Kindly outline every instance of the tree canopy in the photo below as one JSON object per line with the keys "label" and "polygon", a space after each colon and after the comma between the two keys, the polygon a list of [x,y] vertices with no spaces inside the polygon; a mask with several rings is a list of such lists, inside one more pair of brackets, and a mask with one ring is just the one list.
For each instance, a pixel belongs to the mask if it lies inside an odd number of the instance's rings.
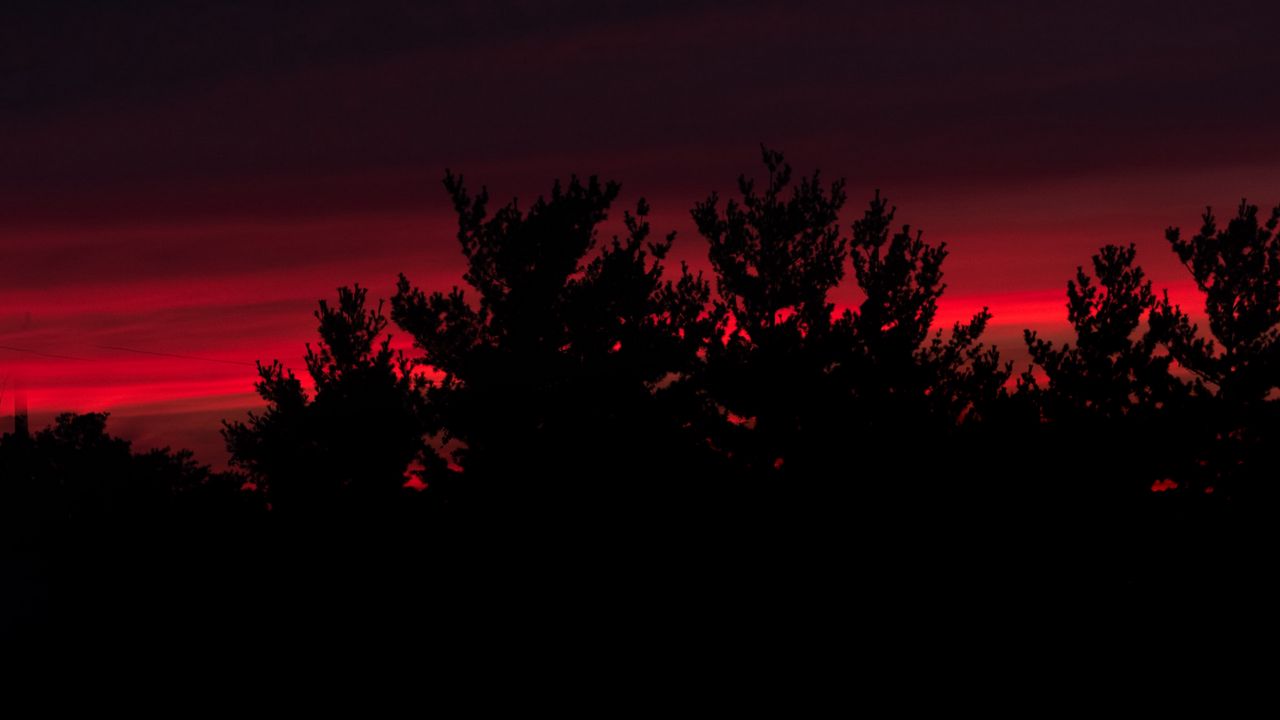
{"label": "tree canopy", "polygon": [[[437,628],[467,614],[488,621],[513,599],[541,621],[576,612],[565,597],[626,597],[631,606],[599,605],[599,620],[623,606],[629,618],[666,602],[658,593],[701,592],[723,606],[750,597],[837,598],[847,564],[870,587],[923,599],[984,583],[1014,592],[1080,586],[1109,594],[1132,587],[1181,588],[1221,565],[1246,578],[1270,532],[1280,436],[1280,207],[1265,217],[1245,202],[1222,228],[1210,209],[1193,238],[1170,227],[1165,239],[1204,296],[1203,321],[1159,295],[1137,261],[1137,245],[1105,245],[1066,282],[1066,338],[1044,328],[1022,335],[1032,364],[1019,378],[987,337],[993,315],[984,307],[945,328],[939,320],[948,245],[927,241],[877,189],[858,215],[845,219],[846,183],[794,172],[781,153],[762,147],[762,177],[739,176],[731,196],[709,193],[690,214],[710,269],[706,276],[672,260],[677,236],[654,233],[644,198],[618,213],[618,183],[572,176],[526,206],[513,200],[497,207],[450,171],[444,177],[466,269],[452,288],[420,288],[401,274],[387,314],[362,285],[342,287],[314,311],[318,341],[307,345],[303,376],[278,361],[257,364],[256,389],[265,407],[221,427],[233,470],[219,473],[183,451],[144,451],[108,433],[105,413],[66,413],[32,434],[24,414],[0,440],[4,532],[25,581],[30,556],[71,569],[57,579],[67,609],[84,593],[126,577],[153,597],[206,596],[167,586],[179,565],[188,584],[207,576],[253,598],[253,613],[300,618],[306,632],[358,607],[360,624],[426,616]],[[414,602],[390,605],[365,588],[404,582]],[[392,322],[411,337],[414,350],[398,351],[389,332]]]}
{"label": "tree canopy", "polygon": [[[468,264],[463,278],[475,294],[474,302],[462,288],[428,293],[416,288],[402,275],[392,305],[393,318],[414,337],[420,362],[443,375],[426,386],[426,395],[473,493],[522,498],[521,502],[566,507],[585,497],[621,499],[618,493],[638,493],[616,477],[640,471],[676,470],[684,441],[674,387],[693,368],[711,325],[704,318],[708,284],[682,267],[677,278],[668,280],[663,262],[675,238],[652,239],[645,200],[623,215],[623,234],[600,247],[598,233],[621,189],[616,183],[573,177],[522,211],[514,200],[490,214],[488,191],[470,195],[461,177],[449,173],[444,180],[458,218],[457,238]],[[554,475],[531,473],[530,468],[554,468]]]}
{"label": "tree canopy", "polygon": [[233,465],[246,471],[266,492],[273,506],[284,512],[331,512],[350,505],[385,505],[403,494],[411,472],[417,469],[428,483],[444,479],[444,463],[424,438],[430,426],[422,392],[425,382],[400,353],[391,349],[381,308],[366,309],[367,288],[340,287],[336,306],[322,300],[316,313],[320,342],[314,349],[308,343],[305,361],[314,391],[308,393],[299,379],[278,360],[259,367],[258,393],[268,405],[262,413],[250,413],[248,421],[225,422],[223,432]]}
{"label": "tree canopy", "polygon": [[1280,468],[1271,449],[1280,437],[1280,422],[1275,394],[1280,385],[1280,235],[1280,205],[1272,210],[1265,222],[1258,217],[1259,208],[1242,200],[1226,227],[1221,229],[1211,207],[1203,213],[1201,230],[1187,240],[1176,226],[1166,230],[1166,239],[1204,296],[1204,311],[1210,336],[1206,336],[1181,308],[1171,303],[1166,294],[1153,314],[1153,322],[1175,361],[1195,378],[1198,392],[1211,398],[1199,420],[1209,438],[1198,460],[1208,475],[1201,487],[1221,487],[1224,492],[1247,495],[1256,504],[1262,496],[1270,498],[1264,505],[1273,508],[1276,496],[1275,473]]}

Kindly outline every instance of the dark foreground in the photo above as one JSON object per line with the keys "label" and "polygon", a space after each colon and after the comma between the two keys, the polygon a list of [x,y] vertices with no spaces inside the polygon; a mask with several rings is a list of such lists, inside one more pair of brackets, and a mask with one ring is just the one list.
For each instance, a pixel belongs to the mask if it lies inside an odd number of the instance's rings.
{"label": "dark foreground", "polygon": [[1275,528],[1233,508],[1152,494],[1141,513],[1053,512],[975,505],[963,514],[950,502],[911,503],[909,512],[887,497],[842,512],[749,507],[687,517],[554,518],[554,522],[530,522],[527,517],[418,517],[411,511],[373,517],[350,514],[296,522],[263,513],[234,522],[190,516],[142,526],[67,529],[56,537],[11,538],[3,558],[5,647],[55,654],[162,647],[178,653],[311,653],[356,646],[400,653],[502,652],[532,643],[595,647],[601,653],[743,646],[743,652],[816,645],[944,648],[953,644],[1020,636],[1029,643],[1090,628],[1240,622],[1267,596]]}

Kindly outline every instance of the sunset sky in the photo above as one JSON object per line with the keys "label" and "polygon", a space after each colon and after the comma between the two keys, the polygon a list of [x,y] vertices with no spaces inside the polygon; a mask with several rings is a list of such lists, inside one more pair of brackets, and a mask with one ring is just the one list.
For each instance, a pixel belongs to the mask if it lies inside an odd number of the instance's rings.
{"label": "sunset sky", "polygon": [[58,410],[110,410],[112,430],[145,446],[192,446],[204,462],[225,465],[217,423],[256,406],[254,361],[278,358],[302,372],[303,343],[315,340],[313,308],[340,285],[359,282],[386,298],[399,271],[429,289],[459,283],[462,263],[441,178],[448,167],[491,189],[497,201],[545,192],[554,177],[597,174],[623,183],[622,211],[644,195],[653,206],[655,230],[677,230],[676,257],[705,268],[705,244],[693,230],[688,209],[712,190],[731,193],[738,173],[758,174],[760,142],[785,151],[795,170],[848,178],[846,229],[878,187],[899,207],[898,218],[950,247],[942,319],[951,322],[988,304],[996,316],[989,338],[1023,364],[1022,327],[1062,334],[1065,280],[1103,243],[1136,242],[1139,261],[1156,283],[1189,306],[1197,296],[1162,237],[1169,224],[1194,231],[1206,203],[1228,215],[1243,196],[1268,207],[1280,202],[1280,5],[1273,3],[1104,2],[646,3],[608,9],[597,2],[424,3],[4,3],[0,28],[0,417],[11,414],[14,385],[25,387],[36,425]]}

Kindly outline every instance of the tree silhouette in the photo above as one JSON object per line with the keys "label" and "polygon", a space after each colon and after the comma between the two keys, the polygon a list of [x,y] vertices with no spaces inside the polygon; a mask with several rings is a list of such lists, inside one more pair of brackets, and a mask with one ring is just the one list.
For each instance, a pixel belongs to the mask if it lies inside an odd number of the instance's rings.
{"label": "tree silhouette", "polygon": [[244,560],[232,549],[252,540],[255,522],[262,517],[261,495],[244,488],[243,478],[196,463],[189,452],[164,448],[135,453],[129,441],[111,435],[107,429],[108,413],[61,413],[50,426],[29,435],[21,430],[0,437],[0,558],[6,576],[0,636],[62,646],[106,633],[117,627],[127,627],[132,641],[152,629],[169,634],[184,612],[208,618],[182,589],[180,580],[198,578],[217,584],[217,567],[243,569],[227,559]]}
{"label": "tree silhouette", "polygon": [[1092,260],[1096,280],[1078,266],[1075,280],[1067,282],[1068,319],[1074,330],[1077,342],[1056,347],[1030,329],[1023,334],[1033,361],[1043,369],[1049,385],[1041,390],[1044,413],[1052,419],[1064,419],[1086,416],[1092,419],[1114,419],[1159,410],[1184,387],[1170,374],[1171,356],[1156,354],[1159,337],[1149,329],[1137,335],[1140,325],[1155,305],[1155,295],[1141,268],[1133,265],[1136,249],[1132,244],[1127,247],[1107,245]]}
{"label": "tree silhouette", "polygon": [[716,274],[717,298],[711,314],[721,339],[707,345],[707,362],[699,382],[730,423],[718,428],[713,441],[750,474],[807,474],[819,470],[805,465],[828,437],[841,408],[839,388],[831,383],[830,370],[842,342],[832,322],[834,308],[827,295],[844,277],[848,240],[840,236],[837,216],[846,199],[842,179],[825,186],[818,171],[792,185],[792,170],[780,152],[761,147],[767,178],[762,191],[744,175],[738,178],[739,199],[729,199],[722,209],[716,192],[695,206],[691,214],[699,231],[709,242],[709,258]]}
{"label": "tree silhouette", "polygon": [[852,229],[850,255],[856,283],[863,297],[855,309],[846,310],[835,324],[835,336],[841,339],[830,375],[845,400],[843,416],[833,424],[840,435],[824,440],[819,450],[828,469],[845,469],[857,482],[846,483],[861,524],[883,536],[909,532],[922,544],[913,557],[942,571],[941,558],[960,547],[953,540],[949,549],[927,540],[973,522],[968,496],[978,487],[990,496],[991,460],[997,450],[980,432],[978,421],[996,412],[1006,395],[1003,387],[1011,372],[1010,364],[1001,362],[998,351],[979,342],[991,314],[984,308],[967,323],[955,323],[950,329],[934,328],[939,300],[945,290],[942,267],[947,254],[945,243],[933,247],[907,224],[894,231],[896,209],[877,191]]}
{"label": "tree silhouette", "polygon": [[[733,520],[722,520],[751,562],[739,568],[739,577],[787,577],[786,586],[802,596],[827,596],[822,579],[833,564],[847,562],[850,548],[893,548],[863,567],[864,572],[884,560],[884,578],[900,577],[905,568],[942,567],[946,555],[936,539],[972,520],[959,503],[959,476],[978,460],[956,433],[962,420],[979,418],[1001,394],[1011,369],[978,341],[988,318],[986,311],[946,332],[933,329],[945,249],[927,245],[907,228],[891,233],[894,212],[878,193],[848,239],[840,233],[839,214],[846,199],[843,180],[825,184],[818,172],[793,182],[793,171],[779,152],[761,148],[767,179],[760,185],[740,175],[737,197],[722,204],[716,193],[694,207],[693,219],[708,242],[719,294],[712,313],[718,327],[698,382],[726,421],[711,438],[730,459],[732,485],[751,495]],[[830,296],[844,278],[850,261],[864,298],[857,309],[837,314]]]}
{"label": "tree silhouette", "polygon": [[[392,305],[393,319],[414,337],[422,362],[444,375],[426,387],[426,396],[465,475],[475,505],[532,516],[552,511],[581,519],[598,512],[600,503],[618,504],[661,496],[660,473],[678,472],[692,439],[680,418],[686,402],[680,380],[697,362],[697,351],[710,326],[701,316],[708,291],[705,282],[684,268],[676,281],[663,280],[663,261],[675,236],[651,242],[647,204],[641,199],[634,214],[624,213],[625,234],[596,252],[598,228],[621,189],[616,183],[572,178],[522,211],[514,200],[489,216],[487,189],[472,197],[460,176],[447,173],[445,183],[458,217],[458,239],[468,264],[464,279],[478,295],[474,305],[461,288],[426,294],[402,275]],[[639,476],[649,484],[642,489],[634,483]]]}
{"label": "tree silhouette", "polygon": [[1011,371],[1010,364],[1001,364],[998,350],[978,342],[991,316],[985,307],[967,323],[955,323],[948,333],[933,327],[939,300],[946,287],[942,280],[942,264],[948,254],[945,243],[933,247],[923,241],[921,232],[912,233],[909,224],[892,233],[896,211],[877,191],[862,219],[854,223],[851,255],[856,280],[865,297],[855,312],[847,312],[842,321],[852,328],[853,340],[845,371],[859,403],[861,418],[874,436],[883,428],[895,435],[901,432],[905,423],[934,422],[945,432],[970,414],[979,415],[999,398]]}
{"label": "tree silhouette", "polygon": [[1043,453],[1060,458],[1056,472],[1047,472],[1044,480],[1060,494],[1081,493],[1077,507],[1126,504],[1150,492],[1153,483],[1171,480],[1182,485],[1192,481],[1190,462],[1184,452],[1194,438],[1185,422],[1168,422],[1173,416],[1185,421],[1191,413],[1189,388],[1171,373],[1172,356],[1158,352],[1160,335],[1150,324],[1142,330],[1144,320],[1158,324],[1152,313],[1157,299],[1142,269],[1134,264],[1137,248],[1108,245],[1092,258],[1093,276],[1078,266],[1075,279],[1067,282],[1067,315],[1075,334],[1075,344],[1055,345],[1031,330],[1023,331],[1030,355],[1047,380],[1043,387],[1029,370],[1022,378],[1022,391],[1033,395],[1053,434]]}
{"label": "tree silhouette", "polygon": [[[852,564],[866,588],[908,603],[948,593],[1075,589],[1164,600],[1169,592],[1257,574],[1272,525],[1280,435],[1280,207],[1265,218],[1245,202],[1223,229],[1209,210],[1194,238],[1169,228],[1166,238],[1204,295],[1208,332],[1151,287],[1132,246],[1106,245],[1066,283],[1068,342],[1023,332],[1032,365],[1010,393],[1011,365],[982,340],[992,316],[985,308],[948,328],[937,327],[947,245],[926,243],[878,192],[843,235],[844,181],[794,175],[781,153],[762,147],[763,179],[740,176],[732,199],[713,193],[690,212],[715,274],[715,288],[686,266],[666,274],[675,234],[654,238],[645,200],[609,224],[619,185],[574,177],[528,205],[490,206],[487,189],[472,195],[460,176],[445,172],[466,267],[463,286],[431,293],[400,276],[389,316],[414,339],[416,358],[393,350],[383,311],[358,284],[317,305],[319,343],[308,345],[301,379],[278,361],[258,365],[257,390],[267,407],[222,427],[235,472],[215,472],[184,451],[140,451],[108,433],[106,413],[65,414],[32,435],[21,421],[0,443],[0,527],[19,605],[73,634],[98,626],[167,628],[191,615],[219,617],[255,636],[292,622],[301,635],[343,627],[402,629],[406,606],[437,629],[528,616],[549,627],[582,619],[577,596],[626,598],[592,604],[591,622],[651,613],[659,596],[678,591],[717,607],[743,607],[741,597],[766,597],[769,613],[829,618],[849,577],[830,569]],[[230,618],[224,608],[250,594],[265,613]],[[852,267],[854,306],[837,313],[834,300]],[[125,589],[113,600],[80,602],[107,586]],[[680,604],[650,624],[679,621]]]}
{"label": "tree silhouette", "polygon": [[392,350],[380,304],[375,310],[365,310],[367,288],[340,288],[336,307],[322,300],[315,314],[321,341],[316,349],[307,344],[306,365],[315,390],[311,398],[298,378],[278,361],[259,366],[258,394],[268,403],[265,412],[249,414],[248,421],[224,422],[223,432],[233,465],[246,471],[267,493],[273,508],[291,515],[335,512],[341,507],[384,507],[403,495],[412,463],[419,462],[428,484],[441,478],[445,469],[437,453],[423,442],[430,425],[420,396],[424,382],[400,353]]}
{"label": "tree silhouette", "polygon": [[1211,208],[1206,208],[1200,232],[1186,240],[1178,228],[1170,227],[1165,237],[1206,298],[1204,309],[1212,339],[1203,336],[1187,314],[1164,297],[1157,307],[1152,320],[1178,364],[1193,374],[1202,392],[1211,393],[1214,400],[1203,420],[1214,439],[1203,462],[1215,469],[1215,480],[1228,493],[1265,493],[1274,498],[1276,463],[1269,450],[1280,436],[1274,392],[1280,385],[1280,239],[1276,231],[1280,221],[1280,206],[1273,209],[1265,223],[1258,218],[1258,207],[1242,200],[1235,216],[1221,229]]}
{"label": "tree silhouette", "polygon": [[[717,442],[749,472],[759,475],[777,473],[832,483],[832,475],[849,471],[851,454],[859,458],[856,472],[877,476],[901,472],[888,461],[896,451],[938,443],[965,417],[973,417],[1000,398],[1011,368],[1000,363],[998,352],[978,342],[990,316],[985,310],[945,333],[932,327],[943,285],[941,267],[946,247],[931,247],[906,227],[892,234],[894,212],[878,192],[849,240],[840,236],[837,216],[846,199],[843,180],[824,186],[817,172],[792,186],[792,170],[779,152],[761,149],[768,179],[761,193],[747,177],[739,177],[740,200],[730,200],[721,211],[717,194],[694,207],[695,223],[709,242],[719,297],[713,312],[724,339],[710,344],[702,383],[731,422]],[[846,258],[851,258],[854,275],[864,297],[859,307],[836,318],[828,296],[844,278]],[[927,476],[930,470],[918,465],[912,475]]]}
{"label": "tree silhouette", "polygon": [[73,524],[87,523],[111,515],[118,506],[127,511],[132,509],[127,502],[118,502],[122,495],[135,503],[142,499],[134,488],[129,487],[130,444],[125,440],[111,436],[105,430],[108,415],[104,413],[79,414],[65,413],[58,416],[53,425],[36,433],[34,437],[35,454],[40,464],[35,475],[43,481],[55,483],[60,497],[59,503],[67,521]]}
{"label": "tree silhouette", "polygon": [[1220,230],[1211,207],[1204,212],[1201,230],[1189,240],[1183,239],[1179,228],[1168,228],[1166,238],[1205,296],[1205,310],[1213,340],[1202,337],[1184,314],[1165,298],[1160,305],[1160,316],[1170,347],[1179,363],[1203,381],[1214,386],[1222,401],[1241,407],[1255,407],[1266,401],[1270,392],[1280,384],[1277,362],[1280,357],[1280,238],[1275,233],[1280,220],[1280,207],[1274,208],[1265,224],[1258,220],[1258,207],[1242,201],[1226,228]]}
{"label": "tree silhouette", "polygon": [[108,413],[60,413],[51,425],[28,436],[7,433],[0,442],[0,471],[5,479],[3,509],[17,511],[10,520],[32,532],[61,532],[72,526],[116,527],[154,523],[172,513],[202,512],[207,508],[230,515],[248,511],[253,499],[241,491],[242,481],[231,475],[216,472],[194,460],[191,451],[161,448],[136,453],[128,440],[111,435],[107,430]]}

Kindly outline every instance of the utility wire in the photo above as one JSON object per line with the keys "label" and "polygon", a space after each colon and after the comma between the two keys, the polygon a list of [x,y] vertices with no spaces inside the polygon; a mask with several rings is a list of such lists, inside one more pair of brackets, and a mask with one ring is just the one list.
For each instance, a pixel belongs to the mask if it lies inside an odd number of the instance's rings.
{"label": "utility wire", "polygon": [[87,358],[77,357],[44,352],[18,347],[4,345],[0,345],[0,350],[7,350],[16,352],[25,353],[47,358],[78,361],[91,361]]}
{"label": "utility wire", "polygon": [[246,366],[256,367],[255,363],[240,361],[219,359],[179,354],[144,350],[108,345],[94,345],[94,347],[118,351],[155,356],[176,358],[197,361]]}

